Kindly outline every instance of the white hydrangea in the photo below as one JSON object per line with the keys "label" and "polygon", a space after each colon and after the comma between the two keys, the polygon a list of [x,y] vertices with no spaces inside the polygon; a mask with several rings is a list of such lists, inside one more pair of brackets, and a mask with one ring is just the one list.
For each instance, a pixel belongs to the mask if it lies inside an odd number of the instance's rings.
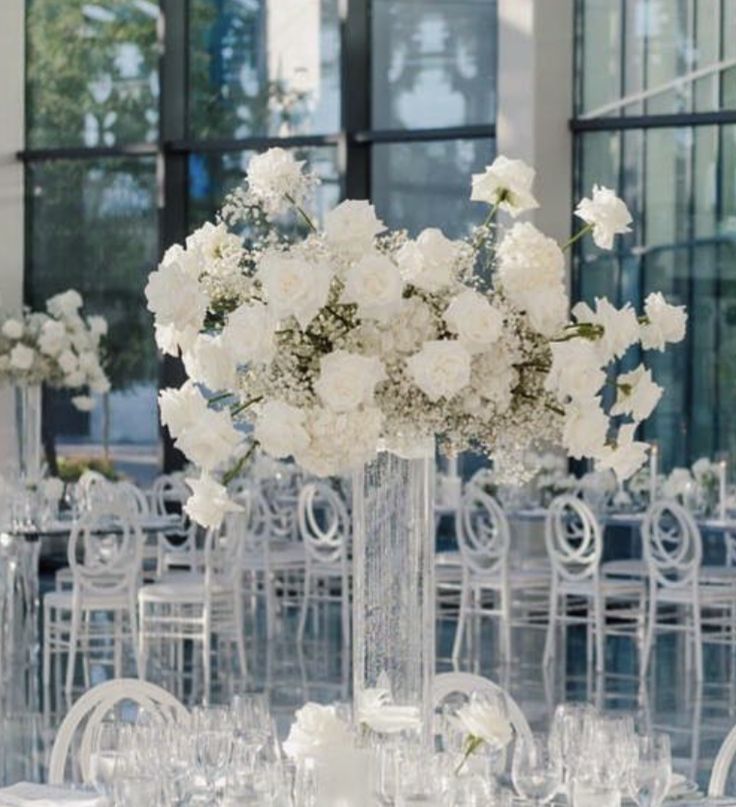
{"label": "white hydrangea", "polygon": [[301,205],[304,201],[310,186],[316,180],[310,175],[306,175],[303,170],[304,161],[297,161],[291,152],[277,147],[251,158],[247,172],[249,190],[254,199],[261,203],[266,211],[274,216],[284,212],[292,205]]}
{"label": "white hydrangea", "polygon": [[33,349],[21,343],[17,343],[11,350],[9,356],[11,366],[16,369],[22,371],[28,370],[32,367],[36,357],[36,353]]}
{"label": "white hydrangea", "polygon": [[645,463],[650,447],[648,443],[635,441],[634,436],[638,423],[623,424],[619,430],[615,445],[606,447],[599,455],[598,467],[612,470],[620,480],[625,480],[632,476]]}
{"label": "white hydrangea", "polygon": [[42,326],[38,341],[39,350],[46,355],[51,356],[58,356],[68,343],[68,338],[67,331],[63,323],[56,320],[48,319]]}
{"label": "white hydrangea", "polygon": [[67,319],[77,315],[79,310],[83,304],[83,299],[79,292],[74,289],[69,289],[48,299],[46,305],[48,312],[53,316],[62,319]]}
{"label": "white hydrangea", "polygon": [[499,155],[490,166],[486,167],[483,173],[472,175],[472,185],[471,200],[484,202],[490,205],[497,205],[506,212],[515,217],[527,210],[538,208],[539,204],[531,192],[535,174],[535,170],[521,160],[515,160]]}
{"label": "white hydrangea", "polygon": [[602,408],[600,398],[592,395],[586,400],[577,400],[567,407],[563,427],[563,445],[571,457],[578,459],[601,456],[606,444],[609,427],[609,420]]}
{"label": "white hydrangea", "polygon": [[596,298],[594,311],[586,304],[582,302],[577,304],[572,312],[578,322],[596,325],[603,329],[603,334],[597,338],[596,343],[603,362],[607,363],[613,359],[622,357],[631,346],[640,340],[640,328],[636,312],[627,302],[620,310],[614,306],[605,298]]}
{"label": "white hydrangea", "polygon": [[71,403],[78,411],[86,413],[93,411],[95,407],[95,401],[90,396],[84,395],[80,395],[71,397]]}

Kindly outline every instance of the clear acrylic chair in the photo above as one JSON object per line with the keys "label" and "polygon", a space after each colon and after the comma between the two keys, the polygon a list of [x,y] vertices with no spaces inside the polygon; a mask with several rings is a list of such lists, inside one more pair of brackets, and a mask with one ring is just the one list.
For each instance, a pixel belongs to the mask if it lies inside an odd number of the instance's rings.
{"label": "clear acrylic chair", "polygon": [[[607,635],[624,635],[633,638],[639,649],[643,640],[645,589],[643,581],[609,578],[601,574],[601,558],[603,550],[603,538],[600,524],[589,506],[573,495],[563,495],[554,499],[549,506],[545,522],[545,541],[552,568],[548,627],[544,655],[544,665],[552,664],[556,656],[556,639],[558,628],[573,624],[585,624],[588,634],[588,661],[595,659],[596,673],[603,673],[605,666],[605,641]],[[615,625],[608,622],[608,616],[615,617]]]}
{"label": "clear acrylic chair", "polygon": [[[72,589],[49,592],[44,598],[43,681],[46,693],[50,691],[52,657],[66,654],[68,658],[65,687],[66,696],[71,698],[77,654],[82,655],[85,685],[90,685],[89,667],[92,655],[96,655],[98,662],[111,664],[116,677],[122,676],[123,648],[127,642],[131,647],[133,656],[138,666],[138,644],[136,610],[136,596],[139,580],[143,539],[139,524],[128,508],[113,500],[104,506],[98,503],[74,525],[68,541],[67,555],[72,578]],[[111,646],[113,653],[111,661],[104,658]]]}
{"label": "clear acrylic chair", "polygon": [[350,552],[350,520],[346,506],[339,494],[326,482],[316,481],[305,484],[300,492],[298,507],[298,521],[306,556],[306,562],[303,597],[298,629],[298,641],[303,641],[309,609],[319,603],[339,603],[343,647],[348,648],[350,641],[350,589],[351,583]]}

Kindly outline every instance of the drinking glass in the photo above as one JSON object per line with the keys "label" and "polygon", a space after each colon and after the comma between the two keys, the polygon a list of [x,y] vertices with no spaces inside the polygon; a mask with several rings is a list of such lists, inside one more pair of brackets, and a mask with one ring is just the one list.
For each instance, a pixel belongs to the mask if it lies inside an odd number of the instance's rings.
{"label": "drinking glass", "polygon": [[89,762],[89,776],[91,784],[100,795],[111,796],[114,779],[116,762],[120,752],[119,741],[120,743],[119,727],[115,722],[103,722],[93,731],[92,746]]}
{"label": "drinking glass", "polygon": [[562,781],[562,766],[559,752],[555,744],[546,735],[536,734],[528,736],[519,735],[516,739],[512,763],[512,780],[515,788],[522,797],[537,804],[544,804],[554,797]]}
{"label": "drinking glass", "polygon": [[206,781],[208,792],[216,794],[218,779],[223,775],[231,757],[233,740],[233,735],[228,731],[208,729],[196,732],[194,740],[196,759],[196,764]]}
{"label": "drinking glass", "polygon": [[661,733],[655,733],[637,738],[636,748],[637,752],[636,759],[629,772],[629,791],[639,807],[659,807],[665,799],[671,785],[672,771],[670,739],[668,735]]}

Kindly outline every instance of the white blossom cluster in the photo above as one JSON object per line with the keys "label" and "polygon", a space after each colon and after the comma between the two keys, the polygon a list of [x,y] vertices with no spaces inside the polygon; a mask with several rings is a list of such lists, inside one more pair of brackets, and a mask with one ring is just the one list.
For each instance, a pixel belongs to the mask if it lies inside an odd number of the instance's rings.
{"label": "white blossom cluster", "polygon": [[110,390],[110,383],[102,366],[101,342],[108,329],[106,320],[100,316],[82,316],[83,299],[76,290],[71,289],[51,297],[46,303],[46,311],[40,312],[25,311],[19,316],[7,316],[0,326],[0,377],[17,384],[45,383],[56,388],[66,388],[77,392],[71,402],[81,411],[91,411],[95,404],[89,393],[103,394]]}
{"label": "white blossom cluster", "polygon": [[[181,245],[170,247],[145,289],[161,349],[182,358],[190,380],[180,389],[163,390],[160,400],[162,419],[179,447],[203,472],[188,506],[192,517],[214,527],[232,505],[212,474],[237,460],[233,473],[256,446],[275,458],[291,457],[307,471],[320,475],[340,474],[373,458],[379,443],[438,435],[448,448],[522,453],[534,442],[563,442],[571,455],[592,457],[624,476],[634,472],[644,459],[645,445],[634,441],[636,425],[651,412],[662,391],[643,367],[612,381],[611,366],[635,343],[657,350],[684,337],[685,312],[652,294],[641,319],[627,305],[619,311],[606,300],[575,308],[575,321],[569,322],[564,249],[529,223],[516,222],[505,233],[494,220],[498,209],[515,216],[538,205],[533,195],[534,171],[522,162],[500,157],[472,182],[472,198],[490,205],[488,219],[465,240],[452,240],[433,227],[410,239],[405,232],[388,232],[369,202],[348,199],[326,214],[319,228],[303,209],[315,180],[288,151],[273,149],[251,160],[247,184],[229,198],[217,223],[204,225]],[[609,247],[617,233],[627,232],[631,219],[624,203],[607,189],[597,187],[575,212],[586,222],[578,237],[590,232],[598,245]],[[305,237],[286,237],[277,224],[286,211],[310,228]],[[600,391],[614,383],[619,395],[609,413],[602,409]],[[230,226],[245,218],[256,235],[246,245]],[[253,425],[248,441],[237,427],[238,420]],[[492,277],[485,283],[477,269],[486,261]]]}

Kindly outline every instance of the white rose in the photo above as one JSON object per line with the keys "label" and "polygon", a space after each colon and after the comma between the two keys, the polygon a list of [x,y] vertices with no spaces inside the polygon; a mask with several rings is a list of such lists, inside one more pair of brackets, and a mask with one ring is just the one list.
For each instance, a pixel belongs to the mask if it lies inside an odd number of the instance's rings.
{"label": "white rose", "polygon": [[469,384],[471,366],[470,355],[464,346],[455,340],[436,340],[425,343],[421,350],[407,360],[407,366],[410,376],[416,385],[434,402],[443,397],[449,399]]}
{"label": "white rose", "polygon": [[356,258],[372,250],[376,234],[383,232],[386,228],[383,222],[376,216],[375,209],[370,203],[364,200],[345,200],[324,216],[324,229],[325,237],[330,245],[350,258]]}
{"label": "white rose", "polygon": [[10,352],[10,363],[12,367],[21,371],[26,371],[32,368],[36,355],[35,351],[31,348],[21,343],[17,343]]}
{"label": "white rose", "polygon": [[640,364],[635,370],[621,375],[616,379],[617,399],[611,410],[612,416],[630,414],[634,421],[639,422],[649,417],[661,398],[664,389],[653,381],[651,371]]}
{"label": "white rose", "polygon": [[609,426],[609,420],[601,408],[599,396],[592,396],[587,400],[575,401],[566,408],[563,430],[563,444],[570,456],[577,459],[599,456],[605,448]]}
{"label": "white rose", "polygon": [[627,303],[620,309],[615,308],[606,298],[595,298],[596,309],[594,313],[585,303],[578,303],[573,309],[573,314],[578,322],[589,323],[600,326],[603,330],[603,334],[595,342],[603,360],[606,364],[614,358],[619,358],[624,355],[630,346],[636,343],[640,337],[640,327],[636,313],[632,307]]}
{"label": "white rose", "polygon": [[79,366],[85,373],[90,374],[99,370],[99,361],[95,352],[91,351],[85,351],[79,355],[78,360]]}
{"label": "white rose", "polygon": [[199,331],[196,328],[188,326],[181,331],[172,325],[164,326],[158,324],[154,325],[155,339],[157,346],[164,354],[178,357],[180,351],[186,351],[191,349],[195,342]]}
{"label": "white rose", "polygon": [[305,420],[305,415],[303,411],[282,401],[275,400],[265,403],[258,414],[254,431],[254,437],[260,444],[262,449],[275,458],[283,458],[293,455],[307,446],[309,442],[309,436],[304,426]]}
{"label": "white rose", "polygon": [[352,746],[352,739],[348,728],[342,720],[338,717],[334,706],[326,706],[309,702],[297,711],[288,736],[283,745],[284,753],[291,759],[319,758],[324,757],[329,760],[331,755]]}
{"label": "white rose", "polygon": [[450,285],[456,277],[456,265],[465,248],[464,243],[447,239],[439,229],[427,228],[420,233],[415,242],[409,241],[398,251],[396,258],[404,280],[421,289],[434,293]]}
{"label": "white rose", "polygon": [[294,204],[300,205],[304,201],[310,184],[314,180],[303,172],[304,161],[297,161],[291,152],[275,147],[251,158],[247,172],[249,191],[263,206],[266,211],[274,215],[283,212]]}
{"label": "white rose", "polygon": [[321,358],[319,377],[313,387],[324,405],[336,412],[344,412],[356,409],[362,404],[372,403],[375,386],[386,377],[385,368],[377,357],[366,357],[341,350],[337,350]]}
{"label": "white rose", "polygon": [[44,354],[50,356],[56,356],[66,347],[68,340],[66,327],[61,323],[55,320],[48,320],[42,325],[38,341],[39,350]]}
{"label": "white rose", "polygon": [[190,328],[199,331],[203,324],[209,300],[197,279],[190,274],[178,262],[162,266],[156,271],[150,274],[145,290],[149,310],[155,315],[157,325],[170,325],[180,332]]}
{"label": "white rose", "polygon": [[545,388],[549,391],[554,392],[562,402],[589,397],[598,393],[606,381],[606,374],[601,365],[601,360],[594,344],[587,339],[577,338],[567,341],[551,343],[552,365],[545,382]]}
{"label": "white rose", "polygon": [[233,389],[237,383],[236,363],[221,335],[217,336],[212,336],[208,334],[199,334],[191,350],[184,352],[182,357],[185,369],[188,375],[192,380],[203,384],[213,391]]}
{"label": "white rose", "polygon": [[218,483],[207,474],[203,473],[200,479],[187,479],[186,483],[193,493],[184,506],[184,510],[191,519],[206,528],[218,529],[227,513],[240,511],[244,509],[228,498],[227,491],[225,487]]}
{"label": "white rose", "polygon": [[244,304],[240,306],[228,316],[227,321],[222,333],[222,338],[231,355],[237,362],[246,364],[251,363],[268,364],[275,355],[276,349],[275,331],[277,324],[267,306],[258,302],[249,304]]}
{"label": "white rose", "polygon": [[373,688],[361,692],[358,699],[357,714],[357,720],[359,724],[365,725],[373,731],[383,734],[394,734],[406,731],[414,731],[421,727],[421,719],[418,707],[410,706],[400,706],[392,703],[390,693],[387,689]]}
{"label": "white rose", "polygon": [[599,457],[598,467],[613,470],[619,480],[623,481],[633,475],[645,462],[650,447],[648,443],[634,441],[633,437],[638,423],[621,425],[615,447],[607,447]]}
{"label": "white rose", "polygon": [[65,375],[63,385],[66,387],[71,389],[80,387],[86,383],[86,377],[83,371],[79,370],[75,370]]}
{"label": "white rose", "polygon": [[228,410],[216,411],[212,409],[206,409],[195,420],[182,430],[176,441],[176,446],[195,464],[208,471],[214,470],[218,466],[230,458],[236,451],[242,439],[241,433],[234,427]]}
{"label": "white rose", "polygon": [[599,248],[606,249],[612,248],[615,235],[626,233],[631,231],[628,225],[632,222],[632,218],[625,203],[616,195],[614,191],[605,187],[594,185],[592,199],[584,198],[578,205],[574,214],[592,227],[592,233],[594,241]]}
{"label": "white rose", "polygon": [[23,336],[24,330],[23,324],[19,321],[14,319],[7,319],[2,326],[2,334],[9,339],[15,340],[19,339]]}
{"label": "white rose", "polygon": [[643,349],[664,351],[666,344],[671,343],[677,343],[683,340],[686,334],[687,314],[684,306],[675,306],[668,304],[660,291],[648,295],[645,301],[646,322],[641,327],[641,341]]}
{"label": "white rose", "polygon": [[386,322],[400,310],[402,303],[402,282],[399,270],[389,258],[376,252],[363,257],[348,269],[345,279],[345,286],[341,299],[343,303],[355,303],[358,307],[358,313],[361,318],[375,319],[381,322]]}
{"label": "white rose", "polygon": [[479,696],[475,695],[456,712],[456,721],[464,732],[469,736],[484,742],[497,751],[509,745],[513,735],[512,727],[507,716],[498,709],[494,703]]}
{"label": "white rose", "polygon": [[95,407],[95,401],[89,396],[85,395],[73,396],[71,402],[78,411],[83,412],[91,412]]}
{"label": "white rose", "polygon": [[83,304],[82,296],[75,289],[70,289],[51,297],[47,301],[46,306],[49,313],[56,317],[65,318],[71,318],[75,316]]}
{"label": "white rose", "polygon": [[515,160],[499,155],[489,167],[481,174],[472,175],[472,185],[471,200],[484,202],[490,205],[496,205],[514,217],[525,211],[540,207],[531,191],[536,171],[521,160]]}
{"label": "white rose", "polygon": [[162,425],[167,426],[172,437],[177,438],[183,430],[196,423],[209,408],[206,400],[199,390],[191,381],[187,381],[180,389],[168,388],[160,391],[158,398]]}
{"label": "white rose", "polygon": [[700,457],[692,466],[692,473],[696,480],[702,482],[709,476],[716,473],[716,466],[706,457]]}
{"label": "white rose", "polygon": [[270,253],[263,256],[259,264],[258,273],[266,295],[268,304],[277,318],[294,316],[302,328],[305,329],[326,303],[329,295],[332,273],[328,266],[320,264],[312,264],[298,258],[294,258],[275,253]]}
{"label": "white rose", "polygon": [[677,467],[673,469],[663,485],[662,491],[664,498],[668,498],[673,499],[686,494],[693,488],[694,481],[690,471],[686,468]]}
{"label": "white rose", "polygon": [[241,239],[236,235],[229,232],[223,222],[215,225],[207,221],[203,226],[193,232],[186,240],[187,250],[197,251],[201,257],[205,270],[210,274],[225,277],[236,275],[240,272],[240,265],[243,255],[243,250]]}
{"label": "white rose", "polygon": [[494,308],[485,296],[469,288],[454,298],[445,311],[443,318],[450,331],[457,334],[458,338],[471,354],[482,352],[498,340],[502,333],[504,321],[503,315],[498,309]]}

